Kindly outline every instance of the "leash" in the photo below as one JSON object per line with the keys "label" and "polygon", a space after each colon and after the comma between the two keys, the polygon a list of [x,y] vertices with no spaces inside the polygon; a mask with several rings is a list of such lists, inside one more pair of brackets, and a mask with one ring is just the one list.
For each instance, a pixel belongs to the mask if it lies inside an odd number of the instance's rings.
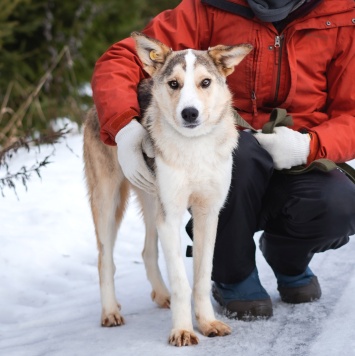
{"label": "leash", "polygon": [[[293,122],[292,117],[288,115],[285,109],[277,108],[273,109],[270,115],[269,121],[265,124],[262,129],[262,133],[268,134],[273,132],[274,128],[277,126],[292,126]],[[254,128],[245,120],[242,117],[236,110],[233,110],[235,121],[236,124],[242,128],[246,129],[250,129],[250,130],[255,133],[259,131]]]}
{"label": "leash", "polygon": [[[349,165],[345,163],[336,163],[328,159],[323,158],[312,161],[308,166],[301,165],[293,167],[290,169],[285,169],[278,171],[282,173],[295,175],[299,174],[303,174],[313,170],[318,170],[324,172],[329,172],[338,169],[342,171],[354,184],[355,182],[355,169]],[[275,127],[280,126],[293,126],[293,121],[291,116],[287,115],[287,111],[285,109],[277,108],[272,110],[269,121],[264,125],[262,129],[262,133],[268,134],[273,133]],[[234,115],[236,124],[241,127],[245,129],[249,129],[253,132],[257,132],[249,123],[244,120],[236,110],[234,110]]]}

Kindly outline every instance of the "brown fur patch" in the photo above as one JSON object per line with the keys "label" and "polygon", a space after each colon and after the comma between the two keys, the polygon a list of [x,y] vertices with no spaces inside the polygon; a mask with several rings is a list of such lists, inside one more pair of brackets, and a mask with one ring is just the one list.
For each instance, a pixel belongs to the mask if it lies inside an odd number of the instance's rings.
{"label": "brown fur patch", "polygon": [[[100,230],[107,228],[102,226],[103,223],[111,221],[112,229],[118,228],[122,220],[129,194],[129,183],[123,175],[118,163],[117,156],[117,147],[109,146],[101,142],[99,132],[99,124],[95,107],[88,112],[84,125],[84,165],[86,181],[93,219],[95,227],[95,232],[99,254],[98,263],[99,275],[101,270],[102,257],[105,252],[103,243],[100,238]],[[114,201],[117,201],[117,206],[114,206]]]}

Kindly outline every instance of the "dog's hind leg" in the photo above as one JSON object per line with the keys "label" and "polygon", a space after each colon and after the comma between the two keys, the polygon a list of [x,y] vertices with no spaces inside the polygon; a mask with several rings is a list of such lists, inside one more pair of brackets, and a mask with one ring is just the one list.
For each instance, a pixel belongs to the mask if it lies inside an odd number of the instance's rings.
{"label": "dog's hind leg", "polygon": [[158,263],[158,238],[156,224],[156,206],[155,197],[152,196],[136,188],[135,191],[142,208],[146,231],[144,248],[142,254],[146,270],[148,280],[150,281],[152,288],[151,298],[161,307],[166,308],[170,308],[170,294],[162,278]]}
{"label": "dog's hind leg", "polygon": [[98,246],[99,254],[99,261],[98,265],[100,281],[100,288],[102,308],[102,313],[101,320],[102,326],[116,326],[124,324],[124,320],[120,313],[120,306],[116,299],[115,293],[114,280],[115,268],[113,256],[113,251],[118,228],[122,219],[125,208],[128,195],[128,184],[122,175],[120,183],[120,177],[115,176],[100,180],[100,184],[95,187],[92,198],[93,202],[92,207]]}
{"label": "dog's hind leg", "polygon": [[194,243],[194,285],[193,289],[195,312],[196,319],[201,333],[206,336],[224,336],[231,333],[230,327],[224,323],[215,319],[214,313],[210,297],[211,283],[212,264],[219,210],[213,209],[203,209],[193,208],[193,221],[194,225],[193,229]]}
{"label": "dog's hind leg", "polygon": [[128,181],[125,178],[117,160],[117,148],[112,146],[107,146],[100,141],[100,128],[95,107],[88,112],[85,120],[84,131],[84,151],[85,175],[95,229],[99,254],[98,259],[98,266],[100,282],[100,289],[102,309],[102,317],[101,322],[103,326],[114,326],[123,324],[124,320],[120,314],[120,307],[115,296],[114,277],[115,269],[113,257],[113,250],[118,228],[122,219],[128,197],[129,189]]}

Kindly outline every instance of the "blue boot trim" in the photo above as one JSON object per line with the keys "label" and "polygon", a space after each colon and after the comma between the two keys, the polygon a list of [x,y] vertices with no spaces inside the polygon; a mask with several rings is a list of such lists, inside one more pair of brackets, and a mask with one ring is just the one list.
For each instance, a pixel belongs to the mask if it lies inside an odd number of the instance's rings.
{"label": "blue boot trim", "polygon": [[257,268],[255,268],[251,274],[244,280],[240,282],[232,284],[219,283],[215,282],[215,286],[218,290],[220,296],[223,300],[223,304],[225,305],[232,301],[248,301],[263,300],[271,298],[261,284],[258,274]]}
{"label": "blue boot trim", "polygon": [[289,287],[293,288],[294,287],[298,287],[307,285],[311,282],[312,278],[314,275],[310,268],[308,266],[306,270],[306,271],[299,275],[295,276],[290,276],[281,274],[274,271],[278,284],[279,287]]}

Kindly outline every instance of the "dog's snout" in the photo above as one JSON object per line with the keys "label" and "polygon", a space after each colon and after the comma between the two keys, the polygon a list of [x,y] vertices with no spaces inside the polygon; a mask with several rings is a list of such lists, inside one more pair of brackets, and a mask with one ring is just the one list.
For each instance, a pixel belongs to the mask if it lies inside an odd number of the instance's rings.
{"label": "dog's snout", "polygon": [[181,113],[182,118],[187,122],[192,123],[198,118],[199,112],[196,108],[192,107],[188,107],[184,109],[183,109]]}

